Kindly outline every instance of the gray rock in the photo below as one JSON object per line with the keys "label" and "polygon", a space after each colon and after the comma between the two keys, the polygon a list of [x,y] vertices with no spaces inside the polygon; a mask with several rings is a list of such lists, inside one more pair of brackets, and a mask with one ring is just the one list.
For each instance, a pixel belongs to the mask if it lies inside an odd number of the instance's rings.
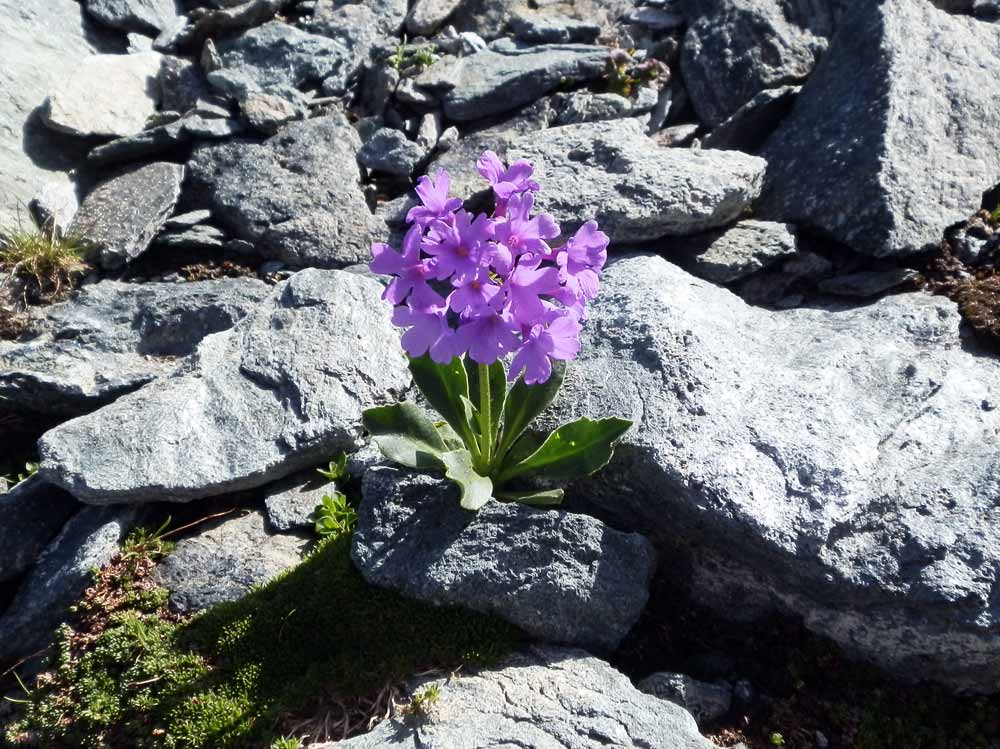
{"label": "gray rock", "polygon": [[573,230],[587,220],[595,217],[613,242],[641,241],[667,236],[683,236],[723,226],[738,218],[759,194],[765,167],[764,160],[736,152],[661,148],[642,133],[640,123],[632,118],[554,128],[518,139],[507,151],[507,159],[526,158],[536,164],[536,175],[543,188],[535,200],[535,210],[553,213],[565,232]]}
{"label": "gray rock", "polygon": [[154,382],[89,415],[67,422],[46,433],[39,442],[43,476],[88,503],[184,501],[260,486],[316,464],[341,450],[351,451],[360,444],[362,410],[396,399],[411,383],[397,334],[380,299],[381,285],[376,281],[340,271],[304,270],[274,288],[269,297],[230,330],[203,338],[189,367],[177,376]]}
{"label": "gray rock", "polygon": [[797,17],[796,8],[806,3],[775,0],[687,0],[686,5],[692,20],[685,37],[681,57],[681,69],[686,87],[698,116],[707,125],[717,127],[762,90],[800,82],[806,79],[827,47],[826,33],[832,31],[832,20],[823,17],[830,12],[811,3],[807,17]]}
{"label": "gray rock", "polygon": [[657,672],[647,677],[637,684],[637,688],[641,691],[680,706],[692,714],[699,726],[710,724],[724,717],[731,710],[733,690],[728,683],[710,683],[697,680],[683,674],[668,672]]}
{"label": "gray rock", "polygon": [[210,221],[212,216],[211,211],[204,209],[200,209],[172,216],[165,221],[163,227],[167,230],[173,230],[186,229]]}
{"label": "gray rock", "polygon": [[770,163],[759,215],[816,227],[863,254],[888,257],[916,252],[939,242],[945,229],[979,210],[983,192],[1000,182],[1000,158],[995,135],[1000,125],[1000,100],[981,95],[1000,78],[1000,26],[944,13],[924,0],[859,3],[843,23],[821,65],[802,91],[794,109],[762,151]]}
{"label": "gray rock", "polygon": [[536,100],[562,84],[582,82],[594,79],[606,72],[608,51],[606,47],[568,44],[564,45],[541,45],[519,49],[510,44],[485,50],[463,59],[457,74],[456,86],[444,96],[444,112],[450,119],[459,121],[474,120],[514,109]]}
{"label": "gray rock", "polygon": [[201,68],[197,63],[181,58],[165,55],[162,59],[158,78],[160,109],[164,111],[175,111],[183,114],[197,107],[199,102],[212,94]]}
{"label": "gray rock", "polygon": [[370,258],[370,243],[385,236],[385,224],[370,212],[361,189],[357,154],[362,144],[357,134],[342,115],[336,114],[289,124],[265,143],[237,142],[199,147],[189,165],[193,184],[200,189],[217,220],[234,236],[255,244],[257,251],[266,257],[280,259],[292,266],[340,267]]}
{"label": "gray rock", "polygon": [[681,27],[685,24],[685,16],[669,9],[645,6],[633,9],[626,14],[622,19],[624,23],[636,25],[656,33],[662,33],[672,31]]}
{"label": "gray rock", "polygon": [[918,278],[920,274],[912,269],[899,268],[883,271],[865,271],[834,277],[820,281],[818,287],[821,292],[835,295],[866,298],[873,297],[913,281]]}
{"label": "gray rock", "polygon": [[656,142],[662,145],[672,147],[682,147],[691,145],[702,126],[695,123],[689,123],[671,126],[657,132],[655,136]]}
{"label": "gray rock", "polygon": [[165,51],[188,47],[199,49],[208,39],[235,36],[246,30],[261,26],[271,19],[283,8],[289,4],[290,0],[247,0],[238,4],[230,3],[226,6],[207,11],[197,11],[195,23],[181,23],[165,30],[154,43],[154,48]]}
{"label": "gray rock", "polygon": [[146,250],[167,219],[173,212],[179,198],[184,175],[184,166],[162,162],[147,165],[109,178],[97,185],[84,199],[70,227],[70,232],[82,237],[101,266],[107,268],[119,267],[133,260]]}
{"label": "gray rock", "polygon": [[632,113],[633,106],[630,100],[617,94],[611,93],[597,94],[586,92],[574,92],[567,95],[557,97],[555,105],[558,110],[558,115],[555,124],[560,125],[579,124],[579,123],[617,119],[628,116]]}
{"label": "gray rock", "polygon": [[320,82],[334,76],[346,79],[350,57],[348,50],[336,40],[303,31],[289,24],[279,21],[272,21],[234,38],[218,41],[216,45],[224,67],[208,74],[209,83],[224,93],[240,99],[253,92],[273,93],[280,96],[286,88],[297,88],[308,82]]}
{"label": "gray rock", "polygon": [[710,749],[715,745],[700,736],[691,715],[675,705],[637,691],[623,674],[583,651],[544,646],[534,646],[505,660],[495,669],[460,675],[447,680],[422,680],[409,686],[413,695],[435,682],[441,694],[428,719],[413,724],[400,716],[381,723],[370,733],[341,742],[315,745],[314,749],[382,749],[390,745],[402,749],[425,747],[530,747],[534,749],[592,749],[598,746],[611,746],[623,749]]}
{"label": "gray rock", "polygon": [[1000,530],[990,519],[997,491],[999,408],[1000,361],[981,354],[960,333],[961,319],[953,302],[923,293],[889,296],[867,306],[821,305],[777,312],[751,307],[726,290],[698,280],[656,256],[637,256],[609,264],[599,297],[589,306],[582,350],[549,423],[579,416],[623,416],[635,420],[607,470],[577,486],[577,493],[609,512],[618,527],[640,529],[674,548],[693,598],[730,618],[749,618],[777,609],[802,618],[807,627],[905,680],[932,679],[961,690],[991,693],[1000,677],[995,568],[1000,558]]}
{"label": "gray rock", "polygon": [[126,32],[135,32],[155,36],[176,22],[181,11],[177,0],[85,0],[86,9],[89,14],[105,25]]}
{"label": "gray rock", "polygon": [[257,280],[241,278],[202,281],[182,284],[149,283],[131,284],[107,280],[87,285],[68,300],[33,311],[29,339],[22,342],[0,341],[0,396],[21,409],[74,416],[92,410],[156,378],[174,373],[183,364],[179,359],[191,353],[205,336],[230,328],[269,293],[269,286]]}
{"label": "gray rock", "polygon": [[96,55],[84,59],[51,88],[43,104],[41,116],[45,124],[56,131],[78,136],[121,137],[138,133],[143,129],[148,118],[155,114],[158,93],[157,78],[160,69],[161,55],[155,52],[124,55]]}
{"label": "gray rock", "polygon": [[79,503],[63,491],[42,481],[36,476],[31,476],[0,496],[0,515],[3,519],[0,529],[0,582],[11,579],[28,570],[70,517],[80,508]]}
{"label": "gray rock", "polygon": [[253,129],[266,135],[274,135],[288,122],[298,119],[304,119],[308,113],[307,107],[297,105],[284,98],[270,94],[252,93],[239,104],[244,117]]}
{"label": "gray rock", "polygon": [[309,541],[290,535],[272,534],[265,527],[265,519],[261,512],[253,511],[243,516],[227,519],[178,542],[173,552],[157,566],[152,579],[170,592],[170,608],[178,613],[194,613],[225,602],[241,599],[254,586],[263,584],[301,561],[301,555]]}
{"label": "gray rock", "polygon": [[396,101],[406,104],[414,105],[418,108],[424,109],[434,107],[437,101],[435,96],[416,85],[412,78],[404,78],[396,88],[394,94]]}
{"label": "gray rock", "polygon": [[345,79],[355,76],[365,64],[369,62],[373,51],[377,46],[390,44],[385,35],[384,26],[384,17],[378,15],[377,9],[364,4],[336,5],[325,3],[318,7],[317,11],[306,24],[306,30],[339,41],[348,52],[349,60],[345,72]]}
{"label": "gray rock", "polygon": [[93,148],[88,155],[88,161],[95,166],[105,166],[129,162],[145,160],[172,154],[183,154],[182,150],[197,139],[224,139],[241,132],[244,126],[235,118],[207,118],[193,112],[170,123],[150,128],[134,135],[123,137]]}
{"label": "gray rock", "polygon": [[703,147],[715,149],[755,152],[761,147],[790,112],[801,89],[798,85],[763,90],[741,107],[731,116],[712,131],[703,141]]}
{"label": "gray rock", "polygon": [[287,478],[267,488],[265,495],[266,516],[270,524],[276,531],[284,532],[302,528],[309,528],[313,526],[312,515],[316,507],[320,505],[325,495],[333,495],[337,490],[335,483],[327,480],[315,470],[309,470]]}
{"label": "gray rock", "polygon": [[463,0],[415,0],[406,18],[405,23],[407,30],[412,34],[429,36],[441,26],[460,4]]}
{"label": "gray rock", "polygon": [[38,194],[34,196],[28,204],[28,209],[35,223],[39,228],[64,234],[67,230],[79,207],[79,200],[73,185],[62,181],[53,181],[44,185]]}
{"label": "gray rock", "polygon": [[213,252],[224,250],[226,243],[226,236],[224,232],[216,227],[209,225],[199,225],[190,228],[165,232],[158,235],[154,243],[157,248],[177,251],[198,250]]}
{"label": "gray rock", "polygon": [[428,156],[428,149],[408,139],[405,133],[395,129],[383,127],[378,130],[363,146],[358,155],[358,160],[369,169],[408,178]]}
{"label": "gray rock", "polygon": [[600,25],[590,20],[573,18],[543,9],[538,10],[529,10],[525,9],[515,13],[510,20],[510,27],[516,37],[528,43],[572,43],[576,42],[593,43],[601,32]]}
{"label": "gray rock", "polygon": [[432,112],[424,115],[421,120],[416,139],[418,144],[429,153],[436,147],[441,135],[443,123],[441,114]]}
{"label": "gray rock", "polygon": [[34,567],[21,584],[15,597],[6,611],[0,618],[0,658],[12,658],[37,652],[48,644],[58,626],[67,619],[69,607],[79,599],[92,581],[91,571],[108,563],[119,550],[123,538],[139,517],[136,508],[84,508],[67,522],[62,530],[43,552]]}
{"label": "gray rock", "polygon": [[435,605],[459,606],[500,616],[542,640],[614,650],[636,622],[649,596],[648,585],[655,569],[656,553],[644,536],[617,532],[592,517],[555,510],[545,511],[493,500],[474,514],[460,508],[456,487],[442,480],[389,468],[374,468],[365,473],[357,526],[353,538],[352,559],[368,582]]}
{"label": "gray rock", "polygon": [[744,220],[723,231],[700,235],[683,240],[676,245],[683,263],[695,275],[718,284],[726,284],[748,276],[781,260],[795,255],[798,250],[795,228],[785,224],[753,220]]}

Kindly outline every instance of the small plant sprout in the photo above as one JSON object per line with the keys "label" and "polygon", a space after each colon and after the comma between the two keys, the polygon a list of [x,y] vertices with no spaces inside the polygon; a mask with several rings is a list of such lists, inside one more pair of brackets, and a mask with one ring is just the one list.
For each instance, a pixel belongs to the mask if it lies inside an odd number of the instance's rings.
{"label": "small plant sprout", "polygon": [[430,684],[422,690],[413,694],[409,703],[403,710],[404,714],[418,718],[423,719],[429,718],[431,712],[440,699],[441,690],[439,684]]}
{"label": "small plant sprout", "polygon": [[314,511],[312,516],[315,526],[315,532],[321,537],[342,535],[351,532],[357,520],[357,513],[348,501],[346,496],[340,492],[335,491],[333,495],[323,495],[321,502]]}
{"label": "small plant sprout", "polygon": [[549,244],[563,233],[551,214],[532,214],[537,184],[527,160],[505,165],[489,150],[476,162],[480,173],[492,186],[496,204],[491,216],[467,213],[459,199],[449,197],[450,177],[445,170],[420,178],[416,191],[421,203],[410,210],[401,253],[386,244],[373,244],[370,270],[392,277],[382,297],[394,305],[392,322],[404,330],[401,343],[409,356],[412,379],[442,420],[435,421],[410,401],[366,410],[363,423],[388,459],[413,469],[440,469],[461,488],[461,507],[476,511],[492,498],[534,505],[557,505],[564,498],[562,489],[518,490],[516,483],[535,477],[551,481],[570,481],[596,472],[611,460],[615,443],[632,424],[622,418],[579,419],[543,436],[528,431],[529,426],[554,400],[563,381],[566,362],[578,356],[586,303],[597,295],[609,240],[593,220],[585,222],[561,247]]}
{"label": "small plant sprout", "polygon": [[0,489],[0,493],[8,492],[38,472],[39,467],[38,463],[29,461],[25,463],[24,471],[0,476],[0,487],[6,487]]}
{"label": "small plant sprout", "polygon": [[769,739],[772,746],[777,747],[782,747],[786,745],[785,739],[781,733],[775,732],[770,735]]}
{"label": "small plant sprout", "polygon": [[335,460],[330,461],[326,469],[317,469],[318,473],[329,481],[337,481],[346,477],[348,473],[346,468],[348,459],[347,454],[342,452]]}
{"label": "small plant sprout", "polygon": [[0,284],[7,284],[14,278],[31,279],[36,285],[35,293],[42,301],[57,296],[65,289],[72,286],[74,280],[88,268],[82,260],[86,250],[85,243],[79,237],[64,235],[51,229],[39,230],[33,227],[25,229],[24,222],[19,221],[11,226],[0,226],[0,270],[3,274]]}
{"label": "small plant sprout", "polygon": [[302,741],[300,738],[292,737],[283,737],[274,741],[269,749],[300,749],[304,746]]}

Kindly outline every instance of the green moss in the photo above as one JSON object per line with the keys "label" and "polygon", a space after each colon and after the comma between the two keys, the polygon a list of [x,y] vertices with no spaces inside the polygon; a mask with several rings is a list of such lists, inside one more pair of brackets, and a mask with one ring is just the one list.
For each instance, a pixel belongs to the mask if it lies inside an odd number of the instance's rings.
{"label": "green moss", "polygon": [[[282,739],[281,718],[302,709],[325,691],[343,700],[361,698],[422,670],[491,662],[514,647],[519,635],[513,627],[494,619],[458,610],[429,607],[367,585],[349,560],[350,536],[328,538],[300,565],[237,602],[222,605],[186,623],[172,623],[163,619],[162,592],[136,594],[131,606],[110,616],[107,626],[81,653],[74,655],[69,632],[64,633],[62,653],[31,695],[23,721],[8,733],[13,744],[52,747],[163,747],[171,749],[268,747]],[[34,745],[23,738],[32,731]]]}

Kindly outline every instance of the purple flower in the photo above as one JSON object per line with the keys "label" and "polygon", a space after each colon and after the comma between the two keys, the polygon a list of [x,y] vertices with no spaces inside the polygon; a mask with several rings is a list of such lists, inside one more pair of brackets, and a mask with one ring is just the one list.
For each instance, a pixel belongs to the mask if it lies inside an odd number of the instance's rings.
{"label": "purple flower", "polygon": [[477,161],[477,167],[480,174],[492,185],[495,196],[505,202],[514,194],[527,191],[536,191],[540,189],[538,183],[531,179],[534,170],[532,164],[525,160],[516,161],[506,169],[495,152],[485,151]]}
{"label": "purple flower", "polygon": [[547,325],[542,323],[534,325],[525,337],[524,342],[513,358],[508,375],[509,381],[514,382],[523,370],[525,384],[530,385],[546,382],[551,375],[552,369],[551,360],[570,360],[576,357],[580,349],[579,335],[581,327],[575,316],[564,312],[556,312],[551,314],[551,320]]}
{"label": "purple flower", "polygon": [[395,326],[408,328],[401,338],[402,345],[410,356],[418,357],[430,352],[431,358],[438,363],[448,363],[455,355],[455,333],[447,322],[444,300],[440,304],[419,309],[403,306],[395,307],[391,320]]}
{"label": "purple flower", "polygon": [[514,195],[509,201],[506,219],[496,224],[494,237],[499,249],[497,260],[498,268],[503,275],[509,272],[514,259],[528,252],[546,256],[551,251],[545,240],[558,237],[561,231],[551,214],[543,214],[529,218],[533,202],[533,194],[529,192]]}
{"label": "purple flower", "polygon": [[395,276],[383,292],[382,298],[394,304],[401,304],[412,292],[417,298],[419,304],[426,305],[430,300],[429,294],[434,294],[427,284],[427,279],[434,276],[434,260],[421,259],[420,248],[422,235],[419,227],[415,226],[406,233],[401,254],[396,252],[389,245],[373,242],[372,249],[373,260],[369,264],[369,269],[374,273]]}
{"label": "purple flower", "polygon": [[447,171],[439,168],[433,180],[430,176],[425,175],[419,178],[415,191],[422,201],[422,205],[411,208],[406,217],[407,222],[415,223],[422,228],[436,220],[445,218],[462,206],[462,201],[458,198],[448,198],[448,193],[450,189],[450,176]]}
{"label": "purple flower", "polygon": [[455,290],[449,295],[448,300],[449,307],[457,313],[465,313],[469,316],[476,316],[484,314],[492,314],[496,309],[494,302],[501,290],[500,286],[491,281],[488,269],[481,268],[475,273],[464,276],[460,281],[457,276],[453,283]]}
{"label": "purple flower", "polygon": [[445,279],[454,275],[460,278],[477,273],[483,263],[483,254],[488,248],[486,243],[495,229],[488,218],[481,214],[473,220],[470,214],[463,210],[456,213],[452,222],[437,220],[432,225],[423,246],[425,252],[436,258],[436,278]]}
{"label": "purple flower", "polygon": [[458,350],[467,351],[471,359],[477,363],[491,365],[503,356],[517,348],[520,342],[512,329],[509,313],[496,312],[490,314],[472,318],[462,323],[457,332]]}
{"label": "purple flower", "polygon": [[544,267],[520,262],[505,280],[503,286],[507,296],[508,308],[515,323],[519,325],[530,327],[538,320],[544,317],[546,309],[540,296],[551,295],[559,289],[558,269],[551,266]]}
{"label": "purple flower", "polygon": [[585,223],[566,244],[565,246],[556,252],[555,261],[559,268],[559,280],[572,295],[579,300],[595,299],[600,287],[599,274],[607,259],[608,236],[599,230],[596,222],[591,220]]}

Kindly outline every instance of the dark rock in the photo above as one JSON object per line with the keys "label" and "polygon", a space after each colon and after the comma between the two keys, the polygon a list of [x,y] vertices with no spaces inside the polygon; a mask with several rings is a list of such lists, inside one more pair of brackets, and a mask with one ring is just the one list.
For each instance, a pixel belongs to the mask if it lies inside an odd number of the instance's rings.
{"label": "dark rock", "polygon": [[613,531],[594,518],[555,510],[542,511],[515,504],[492,501],[474,514],[461,508],[453,486],[441,480],[388,468],[374,468],[365,473],[358,522],[353,538],[352,557],[367,582],[401,592],[408,597],[438,605],[460,606],[500,616],[542,640],[614,649],[639,617],[648,597],[648,585],[655,568],[655,553],[645,537]]}
{"label": "dark rock", "polygon": [[903,268],[884,271],[866,271],[839,276],[820,281],[818,287],[821,292],[835,295],[866,298],[876,296],[890,290],[914,281],[920,275],[915,270]]}
{"label": "dark rock", "polygon": [[73,514],[80,509],[79,503],[63,491],[33,476],[16,485],[8,492],[0,495],[0,517],[4,518],[0,526],[0,582],[12,579],[31,568],[39,556]]}
{"label": "dark rock", "polygon": [[818,228],[862,254],[881,256],[909,255],[939,242],[946,227],[964,220],[980,208],[983,192],[1000,182],[1000,152],[996,147],[996,133],[1000,127],[1000,99],[982,96],[1000,77],[1000,26],[942,12],[924,0],[881,0],[855,4],[813,77],[803,89],[793,110],[762,151],[770,166],[758,215]]}
{"label": "dark rock", "polygon": [[211,220],[212,215],[210,210],[200,209],[172,216],[164,222],[164,229],[169,230],[187,229]]}
{"label": "dark rock", "polygon": [[647,6],[636,8],[626,14],[622,19],[624,23],[633,24],[657,33],[669,32],[682,27],[685,23],[685,16],[667,9]]}
{"label": "dark rock", "polygon": [[674,245],[679,253],[683,264],[690,268],[693,274],[718,284],[727,284],[745,277],[797,253],[798,245],[794,227],[778,223],[753,220],[744,220],[723,231],[690,237]]}
{"label": "dark rock", "polygon": [[601,32],[600,24],[584,19],[577,19],[556,13],[548,12],[543,9],[537,10],[522,10],[514,14],[510,21],[510,27],[515,36],[523,41],[536,44],[543,43],[563,44],[576,42],[593,43]]}
{"label": "dark rock", "polygon": [[86,11],[101,23],[121,31],[134,32],[155,36],[176,22],[181,12],[177,0],[85,0]]}
{"label": "dark rock", "polygon": [[756,95],[703,139],[703,147],[715,149],[755,152],[761,147],[790,112],[801,89],[799,86],[786,86],[778,88],[764,90]]}
{"label": "dark rock", "polygon": [[228,519],[179,542],[173,552],[157,566],[153,576],[156,583],[170,591],[170,609],[180,613],[194,613],[225,602],[241,599],[254,586],[261,585],[298,563],[308,541],[295,536],[269,533],[266,529],[263,514],[255,511],[240,517]]}
{"label": "dark rock", "polygon": [[209,86],[199,65],[183,58],[166,55],[162,59],[158,79],[160,92],[159,99],[159,108],[164,111],[174,111],[184,114],[197,107],[199,101],[211,95]]}
{"label": "dark rock", "polygon": [[179,198],[184,175],[184,166],[170,163],[154,163],[112,177],[100,183],[84,199],[70,227],[70,232],[81,236],[87,243],[96,260],[105,268],[119,267],[133,260],[144,252],[174,209]]}
{"label": "dark rock", "polygon": [[730,711],[732,704],[733,688],[727,683],[710,683],[697,680],[683,674],[668,672],[657,672],[647,677],[637,684],[637,688],[641,691],[680,706],[692,714],[699,726],[710,724],[722,718]]}
{"label": "dark rock", "polygon": [[380,299],[382,288],[378,282],[340,271],[304,270],[273,288],[268,298],[228,331],[202,339],[188,368],[176,376],[154,382],[89,415],[67,422],[46,433],[39,442],[42,476],[88,503],[186,501],[261,486],[323,461],[340,450],[351,451],[360,445],[362,410],[396,399],[411,383],[397,334]]}

